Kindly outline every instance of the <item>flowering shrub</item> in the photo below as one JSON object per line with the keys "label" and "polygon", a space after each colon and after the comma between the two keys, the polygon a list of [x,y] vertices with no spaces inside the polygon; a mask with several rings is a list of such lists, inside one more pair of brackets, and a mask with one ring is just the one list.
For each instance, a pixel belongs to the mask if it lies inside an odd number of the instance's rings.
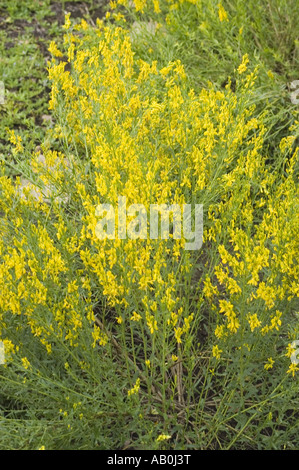
{"label": "flowering shrub", "polygon": [[[94,386],[107,379],[102,401],[111,400],[106,417],[115,405],[120,413],[126,406],[131,419],[150,427],[149,442],[160,442],[151,424],[151,415],[158,416],[161,435],[167,435],[167,445],[175,446],[169,436],[175,432],[184,440],[183,431],[175,428],[178,416],[183,430],[193,419],[193,445],[210,446],[222,429],[230,446],[234,441],[229,428],[236,419],[236,429],[249,425],[252,419],[266,419],[276,397],[284,396],[283,381],[292,383],[299,366],[290,361],[291,343],[298,331],[295,314],[298,291],[298,224],[297,209],[298,193],[295,177],[298,149],[293,145],[299,128],[293,126],[288,137],[283,139],[273,164],[267,163],[267,113],[258,113],[253,102],[258,69],[248,70],[249,56],[244,55],[238,69],[235,90],[230,81],[221,91],[212,83],[198,92],[191,88],[182,62],[176,59],[165,66],[135,57],[129,30],[99,20],[93,29],[85,21],[73,26],[67,16],[63,52],[52,42],[49,75],[52,82],[50,106],[57,124],[49,136],[49,142],[59,142],[60,151],[45,143],[42,148],[43,158],[36,154],[20,169],[29,182],[26,186],[7,177],[4,163],[0,181],[1,240],[0,313],[1,337],[5,345],[7,381],[22,371],[24,379],[39,384],[51,377],[47,364],[62,368],[55,376],[68,377],[74,396],[78,383],[86,401],[76,399],[67,411],[57,405],[57,414],[71,434],[79,423],[90,420]],[[200,251],[186,251],[184,239],[99,239],[96,232],[98,204],[107,203],[117,206],[118,196],[125,196],[128,204],[142,204],[148,209],[151,204],[204,204],[204,244]],[[16,156],[22,149],[21,142],[12,134]],[[257,387],[264,380],[266,391],[261,400]],[[225,10],[219,5],[219,21],[226,21]],[[135,2],[136,10],[142,11],[145,3]],[[154,2],[154,9],[158,13],[158,2]],[[227,388],[223,392],[222,375]],[[246,415],[248,407],[255,413]]]}

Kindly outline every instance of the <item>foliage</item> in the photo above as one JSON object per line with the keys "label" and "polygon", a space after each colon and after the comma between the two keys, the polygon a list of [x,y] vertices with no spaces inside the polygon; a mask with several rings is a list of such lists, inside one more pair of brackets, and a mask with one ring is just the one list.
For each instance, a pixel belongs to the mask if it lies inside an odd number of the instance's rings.
{"label": "foliage", "polygon": [[[264,89],[280,79],[264,72],[273,61],[273,50],[290,71],[293,65],[292,57],[287,64],[288,44],[280,45],[276,22],[279,16],[275,1],[269,6],[274,30],[265,42],[266,18],[257,7],[251,25],[247,9],[252,2],[236,2],[235,15],[224,2],[137,2],[127,10],[122,0],[94,25],[66,17],[63,42],[50,42],[51,61],[47,62],[51,89],[49,105],[54,121],[38,151],[33,153],[15,130],[8,132],[15,164],[7,158],[2,161],[0,182],[1,266],[0,333],[5,346],[6,364],[1,367],[1,448],[84,449],[88,448],[187,449],[294,449],[298,444],[298,366],[290,360],[294,349],[291,342],[298,338],[298,186],[298,130],[297,111],[289,102],[283,110],[284,100],[263,103]],[[132,237],[99,239],[97,207],[104,202],[117,207],[119,196],[125,196],[127,205],[142,204],[149,213],[151,204],[203,204],[204,213],[203,247],[199,250],[186,250],[186,240],[171,235],[166,239],[134,238],[131,224],[136,213],[130,213],[127,223]],[[272,44],[272,51],[255,53],[254,43]],[[217,68],[220,61],[224,68],[219,77],[204,67],[206,62]],[[199,64],[194,52],[203,40],[203,65]],[[156,20],[155,33],[149,32],[148,19]],[[239,48],[234,50],[232,36],[238,31]],[[288,1],[286,19],[297,6]],[[12,166],[19,176],[12,178],[7,168]],[[170,54],[167,44],[176,44]]]}

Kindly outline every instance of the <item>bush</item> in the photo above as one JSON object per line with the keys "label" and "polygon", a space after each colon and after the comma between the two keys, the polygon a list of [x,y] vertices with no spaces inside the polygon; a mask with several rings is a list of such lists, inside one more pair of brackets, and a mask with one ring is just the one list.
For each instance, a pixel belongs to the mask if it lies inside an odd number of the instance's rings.
{"label": "bush", "polygon": [[[4,436],[2,445],[23,448],[141,448],[293,448],[296,437],[296,364],[290,360],[299,325],[295,315],[298,290],[297,238],[298,234],[296,170],[298,151],[294,144],[299,129],[294,124],[273,155],[268,153],[269,111],[260,112],[254,102],[259,74],[246,53],[239,63],[234,87],[230,79],[221,91],[213,82],[195,91],[179,58],[162,66],[158,60],[144,60],[135,52],[129,29],[100,20],[94,28],[84,21],[73,26],[67,16],[64,52],[51,43],[53,58],[48,70],[52,85],[50,107],[57,122],[41,152],[19,162],[21,176],[13,182],[2,163],[1,190],[1,335],[6,351],[6,364],[1,373]],[[175,237],[173,218],[169,238],[134,237],[137,225],[134,207],[128,215],[127,228],[132,237],[99,239],[99,206],[104,203],[116,207],[116,230],[120,222],[119,196],[126,197],[126,208],[141,203],[149,214],[151,204],[203,205],[204,224],[202,249],[186,250],[187,239]],[[15,157],[24,150],[13,132],[10,139],[15,143]],[[21,438],[13,433],[20,418]]]}

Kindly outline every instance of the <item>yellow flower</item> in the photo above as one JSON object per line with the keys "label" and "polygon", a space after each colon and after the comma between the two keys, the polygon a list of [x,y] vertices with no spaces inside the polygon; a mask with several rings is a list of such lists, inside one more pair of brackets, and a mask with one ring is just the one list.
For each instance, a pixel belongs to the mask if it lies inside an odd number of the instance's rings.
{"label": "yellow flower", "polygon": [[266,285],[265,282],[260,282],[256,292],[256,297],[259,298],[263,299],[266,305],[269,309],[273,307],[275,305],[275,301],[277,294],[277,289],[275,289],[275,287],[270,285]]}
{"label": "yellow flower", "polygon": [[270,329],[277,329],[275,330],[279,331],[279,327],[281,326],[282,322],[280,319],[282,312],[281,312],[277,310],[276,313],[276,314],[271,320],[271,324]]}
{"label": "yellow flower", "polygon": [[220,313],[224,313],[224,314],[227,318],[227,327],[232,333],[236,333],[240,325],[240,323],[235,312],[233,310],[233,305],[231,302],[224,300],[220,300],[219,303],[220,309]]}
{"label": "yellow flower", "polygon": [[129,390],[128,391],[128,396],[130,396],[134,394],[137,394],[139,392],[140,386],[140,379],[139,377],[136,381],[136,382],[133,388]]}
{"label": "yellow flower", "polygon": [[22,357],[22,364],[25,369],[28,369],[31,365],[29,361],[25,356],[23,359]]}
{"label": "yellow flower", "polygon": [[157,322],[154,317],[153,315],[147,315],[146,317],[148,328],[150,329],[150,333],[153,334],[154,334],[154,332],[158,330],[158,327]]}
{"label": "yellow flower", "polygon": [[217,295],[218,291],[217,287],[212,285],[211,281],[209,276],[207,276],[204,282],[203,295],[209,299],[216,295]]}
{"label": "yellow flower", "polygon": [[268,357],[268,361],[264,366],[265,369],[268,370],[273,368],[273,365],[275,362],[272,358],[271,356],[269,359]]}
{"label": "yellow flower", "polygon": [[133,321],[137,322],[141,320],[141,318],[142,318],[140,314],[139,314],[134,311],[130,319]]}
{"label": "yellow flower", "polygon": [[217,358],[215,359],[220,359],[221,357],[221,353],[224,352],[220,349],[219,349],[218,345],[214,345],[212,349],[212,353],[213,357]]}
{"label": "yellow flower", "polygon": [[290,363],[292,364],[290,365],[288,370],[287,371],[288,375],[290,372],[294,378],[295,375],[295,372],[298,371],[299,371],[299,367],[298,364],[294,363]]}
{"label": "yellow flower", "polygon": [[289,343],[287,347],[287,353],[285,355],[290,358],[292,355],[296,350],[296,349],[293,344],[294,343]]}
{"label": "yellow flower", "polygon": [[146,6],[147,0],[134,0],[135,8],[137,12],[140,11],[142,13],[144,13],[144,9]]}
{"label": "yellow flower", "polygon": [[71,27],[71,23],[70,18],[71,13],[67,13],[65,16],[65,23],[62,27],[66,30],[67,30]]}
{"label": "yellow flower", "polygon": [[175,337],[177,341],[178,344],[181,344],[182,342],[181,336],[183,335],[183,329],[180,327],[176,328],[174,328]]}
{"label": "yellow flower", "polygon": [[233,309],[234,307],[232,303],[226,300],[220,300],[219,303],[220,309],[220,313],[224,313],[225,315],[229,315],[233,313]]}
{"label": "yellow flower", "polygon": [[232,315],[228,316],[228,320],[227,327],[231,332],[236,333],[240,326],[240,322],[239,321],[236,317],[236,315],[234,312]]}
{"label": "yellow flower", "polygon": [[170,435],[162,434],[158,436],[156,440],[156,442],[162,442],[162,441],[171,439],[171,436]]}
{"label": "yellow flower", "polygon": [[245,54],[242,59],[242,62],[238,68],[238,73],[240,74],[244,73],[247,69],[247,65],[249,61],[248,54]]}
{"label": "yellow flower", "polygon": [[252,332],[261,325],[261,321],[258,320],[257,315],[258,314],[248,315],[248,322],[250,326],[250,328]]}
{"label": "yellow flower", "polygon": [[20,152],[24,151],[23,145],[22,144],[22,140],[21,136],[17,135],[16,137],[14,130],[9,131],[9,139],[11,143],[15,145],[14,150],[13,148],[13,153],[16,154],[20,153]]}
{"label": "yellow flower", "polygon": [[159,3],[159,0],[153,0],[154,5],[154,9],[155,13],[160,13],[161,11]]}
{"label": "yellow flower", "polygon": [[215,329],[215,333],[214,331],[215,336],[219,339],[224,336],[224,330],[225,326],[223,325],[217,325]]}
{"label": "yellow flower", "polygon": [[55,57],[63,57],[63,53],[58,49],[56,44],[55,41],[51,41],[48,49],[51,54]]}
{"label": "yellow flower", "polygon": [[267,72],[268,77],[273,80],[274,78],[273,72],[270,70]]}
{"label": "yellow flower", "polygon": [[218,6],[218,15],[221,22],[225,21],[229,21],[228,16],[226,11],[221,3],[219,3]]}

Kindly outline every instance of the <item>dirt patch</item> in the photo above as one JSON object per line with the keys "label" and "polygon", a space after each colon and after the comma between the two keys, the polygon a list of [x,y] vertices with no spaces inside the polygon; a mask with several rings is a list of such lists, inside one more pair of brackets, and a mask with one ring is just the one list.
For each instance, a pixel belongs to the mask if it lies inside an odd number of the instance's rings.
{"label": "dirt patch", "polygon": [[16,20],[15,19],[13,23],[8,23],[5,18],[0,18],[0,29],[5,30],[6,34],[9,39],[15,39],[19,38],[19,36],[23,35],[24,31],[32,24],[27,21],[28,20]]}
{"label": "dirt patch", "polygon": [[104,0],[104,1],[99,2],[99,4],[91,13],[91,18],[95,24],[97,18],[102,18],[105,14],[107,10],[107,5],[109,2]]}
{"label": "dirt patch", "polygon": [[95,5],[88,5],[84,2],[65,2],[64,9],[61,2],[53,2],[51,5],[51,10],[54,14],[55,18],[59,25],[63,25],[65,20],[65,13],[71,13],[71,18],[86,18],[90,17],[94,22],[98,17],[102,17],[105,11],[104,8],[108,1],[106,0],[101,0],[93,3]]}

